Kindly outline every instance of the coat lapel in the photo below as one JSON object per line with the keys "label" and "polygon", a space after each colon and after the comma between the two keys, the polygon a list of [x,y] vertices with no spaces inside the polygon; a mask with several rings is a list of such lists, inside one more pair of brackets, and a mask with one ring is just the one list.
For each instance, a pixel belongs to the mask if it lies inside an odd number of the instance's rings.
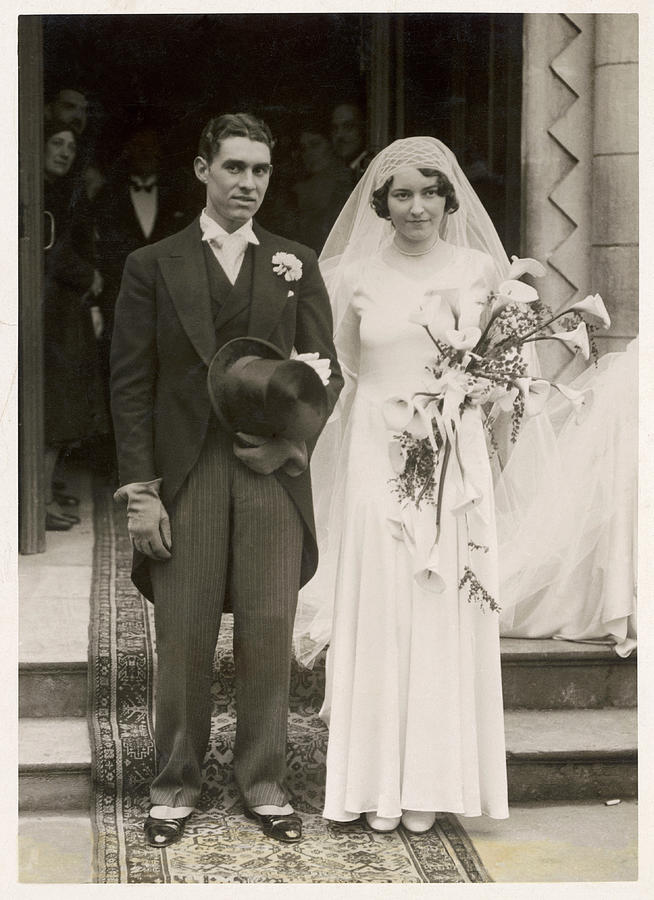
{"label": "coat lapel", "polygon": [[252,286],[252,297],[249,330],[251,336],[267,340],[275,329],[291,292],[295,292],[296,288],[295,283],[285,281],[284,277],[276,274],[273,270],[272,257],[281,249],[279,240],[253,223],[255,233],[260,242],[254,249],[254,264]]}
{"label": "coat lapel", "polygon": [[201,243],[201,232],[197,219],[180,233],[176,245],[170,255],[159,258],[159,264],[165,283],[181,322],[194,348],[205,364],[209,365],[217,349],[214,323],[212,317],[209,283]]}

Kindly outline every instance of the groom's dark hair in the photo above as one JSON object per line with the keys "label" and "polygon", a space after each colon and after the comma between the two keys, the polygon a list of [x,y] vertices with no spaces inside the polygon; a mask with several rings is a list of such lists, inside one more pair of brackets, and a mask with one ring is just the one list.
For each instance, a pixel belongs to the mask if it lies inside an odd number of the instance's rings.
{"label": "groom's dark hair", "polygon": [[275,143],[269,128],[263,121],[247,113],[239,113],[235,114],[226,114],[210,119],[201,134],[198,147],[198,154],[210,164],[213,159],[219,152],[222,141],[229,137],[245,137],[266,144],[272,152]]}

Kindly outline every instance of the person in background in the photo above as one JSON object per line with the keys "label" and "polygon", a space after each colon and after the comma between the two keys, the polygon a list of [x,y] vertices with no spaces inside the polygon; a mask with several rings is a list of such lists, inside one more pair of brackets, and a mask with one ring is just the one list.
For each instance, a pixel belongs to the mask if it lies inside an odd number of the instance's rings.
{"label": "person in background", "polygon": [[93,236],[87,216],[76,201],[76,181],[71,172],[77,151],[77,136],[69,124],[50,119],[44,125],[44,170],[45,264],[44,297],[45,489],[46,530],[67,530],[80,519],[68,509],[76,504],[73,496],[53,493],[54,470],[61,451],[109,431],[107,409],[103,400],[97,341],[103,330],[102,316],[97,299],[102,290],[102,278],[93,261]]}
{"label": "person in background", "polygon": [[292,230],[289,236],[302,241],[319,253],[337,217],[350,194],[352,181],[350,169],[334,154],[328,135],[328,129],[319,122],[304,122],[298,137],[299,158],[302,172],[301,178],[291,186],[291,210]]}
{"label": "person in background", "polygon": [[[119,291],[124,264],[129,254],[138,248],[158,241],[171,234],[190,221],[192,217],[171,178],[162,171],[164,154],[159,133],[155,128],[141,124],[134,128],[128,135],[113,172],[95,198],[92,208],[97,244],[98,265],[104,277],[104,287],[100,300],[105,329],[100,345],[102,372],[106,399],[109,403],[110,352],[114,318],[114,310]],[[96,449],[96,464],[110,475],[116,473],[115,442],[111,433]]]}
{"label": "person in background", "polygon": [[122,151],[113,172],[97,195],[93,207],[93,214],[97,235],[97,250],[99,263],[105,282],[101,301],[109,340],[113,326],[113,314],[125,260],[132,251],[142,246],[156,242],[173,233],[192,219],[170,178],[162,170],[164,152],[158,130],[146,125],[140,125],[131,131],[124,143]]}
{"label": "person in background", "polygon": [[350,169],[353,187],[365,170],[373,155],[365,146],[365,118],[360,106],[353,102],[344,102],[338,104],[333,108],[331,116],[331,136],[332,146],[337,157]]}
{"label": "person in background", "polygon": [[47,122],[54,120],[70,126],[77,139],[83,134],[87,126],[89,105],[86,90],[70,87],[60,87],[47,98],[44,107],[44,117]]}

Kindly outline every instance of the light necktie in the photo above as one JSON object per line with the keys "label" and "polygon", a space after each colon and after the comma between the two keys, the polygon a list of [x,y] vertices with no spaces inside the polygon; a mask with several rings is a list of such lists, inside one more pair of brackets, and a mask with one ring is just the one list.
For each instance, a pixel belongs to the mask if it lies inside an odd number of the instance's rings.
{"label": "light necktie", "polygon": [[219,250],[218,258],[233,285],[238,275],[240,261],[249,241],[246,236],[240,233],[209,236],[208,239],[210,244]]}

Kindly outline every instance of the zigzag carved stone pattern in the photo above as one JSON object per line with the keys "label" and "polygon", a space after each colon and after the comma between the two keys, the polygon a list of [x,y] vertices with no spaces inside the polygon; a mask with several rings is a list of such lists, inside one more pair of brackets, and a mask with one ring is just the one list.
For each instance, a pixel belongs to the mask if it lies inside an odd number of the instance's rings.
{"label": "zigzag carved stone pattern", "polygon": [[592,90],[592,28],[589,16],[560,15],[570,36],[566,44],[550,63],[550,69],[559,91],[564,93],[563,110],[546,130],[553,143],[550,148],[559,156],[560,176],[547,197],[559,215],[554,234],[557,239],[547,262],[563,280],[566,297],[557,291],[559,302],[565,302],[580,292],[586,292],[588,275],[588,240],[592,152],[591,139],[592,117],[591,112]]}

